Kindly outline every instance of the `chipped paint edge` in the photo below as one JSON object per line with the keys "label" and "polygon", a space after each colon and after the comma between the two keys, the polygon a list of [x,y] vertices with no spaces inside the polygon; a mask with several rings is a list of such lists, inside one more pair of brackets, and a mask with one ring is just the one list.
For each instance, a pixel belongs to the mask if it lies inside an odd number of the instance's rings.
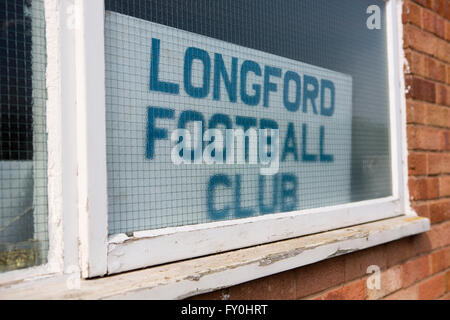
{"label": "chipped paint edge", "polygon": [[75,32],[76,97],[77,104],[76,108],[78,179],[78,231],[80,243],[79,247],[81,271],[83,278],[106,275],[107,241],[108,235],[107,222],[108,224],[106,155],[106,134],[105,107],[106,103],[105,86],[104,22],[104,1],[75,1],[75,17],[77,24]]}
{"label": "chipped paint edge", "polygon": [[139,232],[130,237],[125,235],[116,235],[110,238],[110,242],[108,246],[108,271],[109,275],[156,265],[244,248],[303,236],[352,226],[402,215],[397,201],[386,198],[324,208],[312,209],[269,217],[265,216],[228,222],[170,228],[162,230]]}
{"label": "chipped paint edge", "polygon": [[407,129],[407,114],[406,95],[409,89],[406,86],[405,76],[409,71],[409,66],[403,46],[404,42],[403,21],[402,22],[403,6],[404,0],[387,0],[386,20],[391,22],[387,24],[387,30],[389,74],[389,85],[391,120],[391,128],[398,128],[392,133],[396,136],[393,137],[392,154],[395,155],[397,161],[393,162],[393,177],[398,178],[397,185],[398,183],[399,196],[403,201],[403,211],[407,215],[414,216],[418,214],[411,207],[408,179],[408,152]]}
{"label": "chipped paint edge", "polygon": [[[46,121],[48,160],[47,159],[48,193],[48,229],[49,249],[47,263],[42,265],[21,270],[12,271],[0,274],[0,284],[15,282],[24,282],[39,277],[46,277],[57,274],[62,274],[67,265],[78,265],[78,249],[76,224],[73,224],[73,214],[76,210],[76,185],[69,184],[75,179],[76,173],[73,169],[73,162],[65,161],[74,157],[73,142],[73,137],[75,130],[70,112],[74,109],[75,102],[70,89],[74,87],[71,61],[72,55],[70,44],[73,40],[70,30],[65,27],[67,18],[65,14],[74,0],[43,0],[44,4],[46,63],[46,89],[47,93],[46,108]],[[61,107],[64,100],[64,108]]]}
{"label": "chipped paint edge", "polygon": [[192,296],[217,290],[303,266],[327,259],[378,245],[428,231],[431,227],[428,219],[419,217],[403,216],[327,232],[234,251],[170,264],[103,278],[82,281],[80,290],[68,290],[63,281],[42,280],[39,286],[35,283],[23,283],[0,288],[0,299],[183,299]]}

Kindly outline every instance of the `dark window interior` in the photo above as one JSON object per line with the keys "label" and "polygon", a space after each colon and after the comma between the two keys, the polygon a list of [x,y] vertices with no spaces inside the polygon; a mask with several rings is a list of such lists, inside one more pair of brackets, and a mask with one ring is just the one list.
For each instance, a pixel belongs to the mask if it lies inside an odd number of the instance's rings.
{"label": "dark window interior", "polygon": [[32,117],[32,83],[31,50],[32,45],[31,32],[31,18],[27,13],[30,9],[30,2],[18,0],[1,0],[0,5],[0,97],[1,110],[0,160],[32,160],[33,156]]}

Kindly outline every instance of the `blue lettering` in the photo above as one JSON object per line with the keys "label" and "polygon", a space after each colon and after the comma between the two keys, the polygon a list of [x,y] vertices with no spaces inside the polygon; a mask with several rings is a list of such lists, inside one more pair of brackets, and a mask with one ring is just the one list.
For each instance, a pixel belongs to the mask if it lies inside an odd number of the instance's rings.
{"label": "blue lettering", "polygon": [[[252,127],[256,127],[257,125],[257,120],[258,119],[249,117],[237,116],[236,119],[236,125],[243,127],[243,129],[244,133]],[[249,161],[249,137],[245,136],[245,161]]]}
{"label": "blue lettering", "polygon": [[248,95],[246,91],[247,83],[247,74],[252,71],[256,76],[261,76],[261,69],[259,65],[253,61],[247,60],[242,63],[241,69],[241,81],[240,85],[241,89],[241,99],[245,104],[253,106],[258,105],[260,101],[261,87],[259,84],[253,84],[252,87],[254,91],[254,95]]}
{"label": "blue lettering", "polygon": [[320,128],[320,161],[323,162],[327,162],[329,163],[334,161],[334,157],[335,156],[331,155],[324,154],[324,148],[325,132],[325,128],[326,127],[322,126]]}
{"label": "blue lettering", "polygon": [[[278,129],[279,127],[277,122],[273,120],[269,119],[261,119],[260,122],[260,128],[264,130],[265,129]],[[272,138],[269,134],[269,136],[267,136],[267,147],[268,145],[269,149],[272,144]],[[268,157],[271,157],[271,153],[270,151],[266,153]]]}
{"label": "blue lettering", "polygon": [[[222,114],[214,114],[211,118],[209,122],[209,128],[212,129],[217,128],[218,125],[221,124],[226,128],[224,129],[232,129],[232,121],[229,116]],[[224,148],[223,153],[223,157],[226,161],[227,157],[226,152],[226,148]],[[214,149],[210,155],[215,156],[215,150]],[[215,136],[211,140],[211,144],[215,140]]]}
{"label": "blue lettering", "polygon": [[214,200],[215,196],[215,190],[218,185],[222,185],[228,188],[230,188],[232,184],[229,178],[225,175],[215,175],[210,178],[208,185],[207,198],[208,214],[211,219],[215,220],[219,220],[224,219],[229,215],[230,207],[226,206],[221,209],[216,209]]}
{"label": "blue lettering", "polygon": [[[335,109],[335,87],[333,82],[328,80],[321,80],[321,115],[327,116],[331,117],[334,113]],[[330,96],[331,102],[329,107],[327,109],[325,106],[325,89],[328,89],[330,92]]]}
{"label": "blue lettering", "polygon": [[302,127],[302,160],[305,162],[317,162],[317,155],[307,153],[307,124],[303,124]]}
{"label": "blue lettering", "polygon": [[[184,87],[187,94],[195,98],[204,98],[209,95],[210,85],[210,75],[211,63],[210,58],[207,52],[201,49],[191,47],[186,50],[185,56],[184,67]],[[194,87],[192,84],[192,66],[195,59],[200,60],[203,64],[203,83],[202,87]]]}
{"label": "blue lettering", "polygon": [[[303,100],[303,113],[307,113],[307,107],[308,99],[309,101],[310,99],[313,110],[314,113],[317,114],[316,101],[319,91],[319,85],[318,80],[314,77],[306,75],[304,75],[304,86],[303,93],[304,91]],[[310,85],[314,88],[310,89],[309,89],[308,85],[309,86]]]}
{"label": "blue lettering", "polygon": [[297,140],[296,141],[295,133],[294,124],[289,122],[288,129],[285,141],[281,160],[283,162],[285,162],[288,155],[288,154],[292,153],[296,162],[298,162]]}
{"label": "blue lettering", "polygon": [[167,109],[154,107],[149,107],[147,111],[148,120],[147,121],[147,135],[146,154],[146,158],[150,160],[154,158],[155,144],[155,139],[162,140],[168,138],[168,133],[167,129],[155,128],[155,118],[166,119],[174,119],[175,111],[171,109]]}
{"label": "blue lettering", "polygon": [[228,94],[230,102],[237,102],[237,69],[238,59],[234,57],[232,58],[231,77],[231,81],[224,64],[223,58],[221,54],[215,53],[214,70],[214,91],[213,95],[213,99],[219,101],[221,96],[220,89],[221,91],[220,81],[221,77],[224,81],[224,84]]}
{"label": "blue lettering", "polygon": [[264,107],[269,107],[269,94],[272,90],[272,92],[276,92],[277,90],[277,86],[274,82],[270,82],[270,76],[281,78],[281,69],[274,67],[269,66],[265,66],[264,79]]}
{"label": "blue lettering", "polygon": [[264,204],[265,182],[265,176],[260,175],[259,178],[259,210],[261,214],[268,214],[275,213],[277,208],[278,202],[278,190],[279,178],[276,174],[273,178],[272,205],[266,205]]}
{"label": "blue lettering", "polygon": [[160,44],[160,40],[158,39],[152,38],[152,54],[151,58],[150,77],[150,90],[154,91],[158,91],[173,94],[179,94],[179,85],[177,84],[159,81],[158,79],[159,71]]}
{"label": "blue lettering", "polygon": [[241,177],[240,175],[236,175],[235,180],[236,178],[235,185],[235,192],[234,197],[235,195],[235,202],[234,200],[235,206],[235,214],[236,218],[242,218],[249,217],[254,215],[254,210],[250,208],[242,208],[241,205]]}
{"label": "blue lettering", "polygon": [[[192,161],[196,160],[200,160],[202,156],[203,144],[203,136],[205,129],[205,121],[202,113],[195,111],[189,110],[183,111],[180,115],[178,123],[178,129],[186,129],[186,124],[190,122],[202,122],[202,136],[197,140],[197,144],[191,152],[191,159]],[[183,157],[183,149],[180,152],[180,157]],[[182,137],[179,138],[179,143],[182,141]]]}
{"label": "blue lettering", "polygon": [[282,174],[281,190],[281,212],[286,212],[293,211],[297,208],[298,204],[298,200],[297,193],[298,185],[297,176],[290,174]]}
{"label": "blue lettering", "polygon": [[[295,72],[289,71],[287,71],[284,77],[284,88],[283,99],[284,105],[288,111],[294,112],[298,111],[299,107],[300,107],[301,89],[301,79],[299,75]],[[296,88],[295,102],[290,102],[289,99],[289,83],[290,81],[294,81]]]}

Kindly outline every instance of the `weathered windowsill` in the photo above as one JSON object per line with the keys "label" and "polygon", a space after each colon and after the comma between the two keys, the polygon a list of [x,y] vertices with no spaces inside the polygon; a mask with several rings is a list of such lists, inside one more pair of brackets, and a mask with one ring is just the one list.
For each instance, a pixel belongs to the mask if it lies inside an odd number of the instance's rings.
{"label": "weathered windowsill", "polygon": [[313,263],[347,253],[371,247],[413,235],[428,231],[430,227],[429,219],[412,216],[399,217],[302,237],[214,255],[150,268],[102,278],[81,281],[79,290],[68,290],[68,284],[73,285],[75,275],[51,277],[39,280],[29,279],[0,287],[0,299],[180,299],[235,285]]}

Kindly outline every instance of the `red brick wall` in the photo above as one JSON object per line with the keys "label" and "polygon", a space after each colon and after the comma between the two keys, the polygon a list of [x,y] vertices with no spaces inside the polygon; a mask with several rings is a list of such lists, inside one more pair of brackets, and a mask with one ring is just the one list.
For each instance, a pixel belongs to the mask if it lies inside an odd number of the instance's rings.
{"label": "red brick wall", "polygon": [[[419,215],[430,218],[432,225],[430,232],[328,260],[197,297],[204,299],[406,299],[450,299],[450,85],[450,0],[405,0],[403,5],[404,47],[408,63],[405,67],[406,85],[408,89],[407,97],[407,129],[409,156],[409,186],[412,205]],[[371,265],[378,265],[381,269],[381,290],[368,290],[366,283],[367,277],[366,270]]]}

